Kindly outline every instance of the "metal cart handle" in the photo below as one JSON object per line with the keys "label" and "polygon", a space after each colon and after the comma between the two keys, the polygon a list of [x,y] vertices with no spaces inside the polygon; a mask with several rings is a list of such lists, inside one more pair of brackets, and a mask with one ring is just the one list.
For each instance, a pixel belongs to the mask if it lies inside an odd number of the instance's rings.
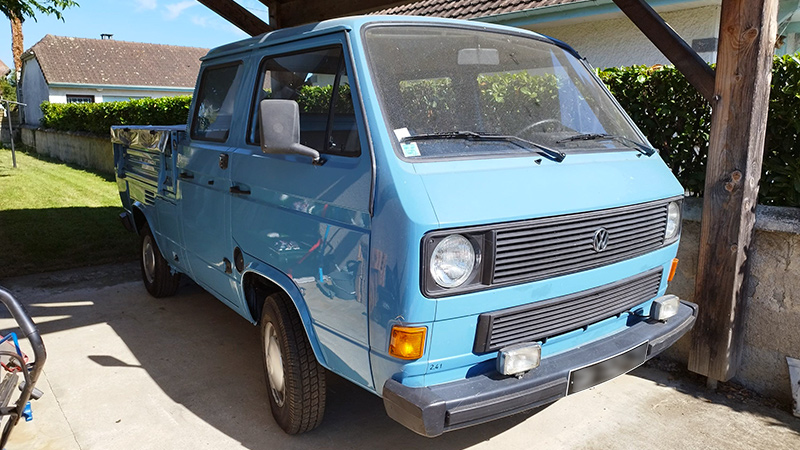
{"label": "metal cart handle", "polygon": [[[38,329],[23,306],[7,291],[0,288],[0,300],[9,311],[17,323],[24,337],[28,339],[34,353],[34,361],[28,365],[31,369],[28,375],[26,382],[18,399],[15,410],[10,413],[11,417],[7,423],[0,438],[0,449],[4,448],[13,429],[21,417],[33,391],[46,359],[46,351]],[[22,370],[27,371],[27,366]]]}

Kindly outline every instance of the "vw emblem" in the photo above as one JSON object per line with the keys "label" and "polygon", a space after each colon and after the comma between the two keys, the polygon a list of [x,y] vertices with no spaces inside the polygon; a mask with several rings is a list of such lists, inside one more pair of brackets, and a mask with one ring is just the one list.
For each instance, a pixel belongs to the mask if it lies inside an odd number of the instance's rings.
{"label": "vw emblem", "polygon": [[606,249],[608,245],[609,235],[608,231],[604,228],[600,228],[595,231],[593,238],[592,246],[595,252],[601,252]]}

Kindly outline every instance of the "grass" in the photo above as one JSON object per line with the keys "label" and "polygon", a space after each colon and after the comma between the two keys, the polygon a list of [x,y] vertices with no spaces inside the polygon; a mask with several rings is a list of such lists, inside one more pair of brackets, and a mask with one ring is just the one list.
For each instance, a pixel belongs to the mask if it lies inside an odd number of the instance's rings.
{"label": "grass", "polygon": [[47,159],[31,153],[16,152],[17,168],[12,168],[12,157],[10,149],[0,148],[0,278],[78,267],[133,260],[136,256],[137,237],[123,228],[117,216],[122,209],[117,188],[112,176],[102,175]]}

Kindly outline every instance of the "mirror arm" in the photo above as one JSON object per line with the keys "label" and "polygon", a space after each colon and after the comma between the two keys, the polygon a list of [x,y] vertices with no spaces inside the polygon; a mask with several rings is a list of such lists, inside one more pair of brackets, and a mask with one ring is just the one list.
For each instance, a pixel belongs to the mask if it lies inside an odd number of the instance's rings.
{"label": "mirror arm", "polygon": [[323,165],[326,161],[320,154],[318,151],[299,143],[293,143],[290,147],[293,153],[312,158],[312,163],[319,166]]}

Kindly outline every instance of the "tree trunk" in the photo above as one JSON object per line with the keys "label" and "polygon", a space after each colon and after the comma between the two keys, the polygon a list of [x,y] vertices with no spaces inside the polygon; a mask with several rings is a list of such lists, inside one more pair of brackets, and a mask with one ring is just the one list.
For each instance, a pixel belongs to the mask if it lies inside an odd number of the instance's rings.
{"label": "tree trunk", "polygon": [[12,12],[10,16],[12,35],[12,51],[17,81],[19,80],[21,72],[21,57],[24,50],[23,41],[22,20]]}

